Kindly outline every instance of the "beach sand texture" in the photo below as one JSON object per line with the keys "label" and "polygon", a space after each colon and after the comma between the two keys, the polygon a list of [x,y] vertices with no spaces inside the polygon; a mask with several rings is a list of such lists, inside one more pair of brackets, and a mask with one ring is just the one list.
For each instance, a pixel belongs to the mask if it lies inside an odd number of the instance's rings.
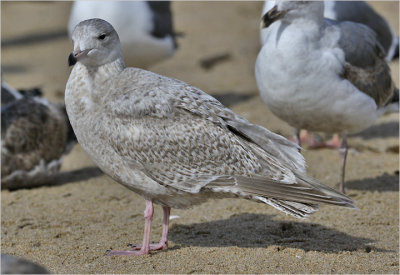
{"label": "beach sand texture", "polygon": [[[143,212],[145,204],[142,198],[99,172],[78,144],[65,159],[61,173],[50,186],[13,191],[1,190],[1,252],[23,257],[41,264],[53,273],[399,273],[399,124],[398,114],[391,114],[380,118],[373,126],[363,132],[349,137],[350,150],[346,172],[347,193],[361,210],[357,211],[336,207],[322,206],[320,211],[305,220],[295,219],[266,205],[238,199],[211,200],[201,205],[185,210],[172,209],[172,215],[179,216],[170,222],[169,249],[138,257],[109,257],[104,255],[107,249],[127,249],[127,244],[141,242],[143,234]],[[178,40],[179,48],[174,57],[148,69],[152,71],[185,81],[213,95],[223,96],[248,95],[251,99],[243,100],[231,106],[233,110],[253,122],[285,136],[292,135],[292,128],[274,116],[263,103],[258,93],[254,75],[254,63],[260,47],[258,25],[263,2],[174,2],[172,6],[176,30],[185,34]],[[41,87],[49,100],[63,102],[65,85],[71,69],[67,65],[67,58],[72,49],[72,43],[65,34],[71,2],[1,2],[2,64],[3,80],[15,88]],[[339,183],[340,157],[336,150],[321,149],[304,151],[309,174],[332,187]],[[398,34],[399,2],[370,2],[374,8],[387,18]],[[158,241],[161,234],[162,209],[156,205],[151,238],[153,242]],[[201,60],[227,53],[230,57],[207,70],[200,66]],[[399,86],[399,62],[394,60],[390,65],[395,83]]]}

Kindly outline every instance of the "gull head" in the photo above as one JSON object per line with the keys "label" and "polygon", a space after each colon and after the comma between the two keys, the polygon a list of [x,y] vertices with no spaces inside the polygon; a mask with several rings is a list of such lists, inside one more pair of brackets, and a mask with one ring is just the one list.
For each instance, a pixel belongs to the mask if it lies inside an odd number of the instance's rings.
{"label": "gull head", "polygon": [[114,61],[119,58],[122,58],[122,52],[119,38],[117,33],[111,24],[104,20],[96,18],[82,21],[75,27],[72,33],[72,38],[74,45],[73,52],[69,55],[68,62],[70,66],[74,65],[79,62],[89,67],[97,67]]}
{"label": "gull head", "polygon": [[260,23],[261,28],[266,28],[276,21],[281,19],[283,20],[290,21],[299,18],[312,18],[323,19],[323,15],[324,5],[323,1],[281,1],[277,0],[275,6],[262,16],[261,25]]}

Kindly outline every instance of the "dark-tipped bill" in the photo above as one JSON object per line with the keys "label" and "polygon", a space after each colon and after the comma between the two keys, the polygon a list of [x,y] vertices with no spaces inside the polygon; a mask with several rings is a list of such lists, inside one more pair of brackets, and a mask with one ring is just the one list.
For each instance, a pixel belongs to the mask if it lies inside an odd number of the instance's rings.
{"label": "dark-tipped bill", "polygon": [[75,54],[71,53],[70,54],[68,58],[68,65],[71,66],[75,65],[77,62],[77,58],[73,55]]}
{"label": "dark-tipped bill", "polygon": [[277,10],[277,6],[275,6],[265,14],[262,16],[260,24],[260,28],[267,28],[273,23],[278,20],[285,15],[287,11],[279,11]]}

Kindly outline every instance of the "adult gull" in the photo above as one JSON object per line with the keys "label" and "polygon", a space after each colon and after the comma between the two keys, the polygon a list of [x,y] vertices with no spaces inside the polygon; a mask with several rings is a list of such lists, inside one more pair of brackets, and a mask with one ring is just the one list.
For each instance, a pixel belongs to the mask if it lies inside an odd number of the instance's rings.
{"label": "adult gull", "polygon": [[[143,243],[127,251],[110,251],[108,255],[137,255],[148,254],[149,250],[166,249],[168,245],[168,225],[171,207],[186,208],[203,202],[210,198],[228,198],[239,197],[268,204],[288,214],[298,217],[305,217],[317,210],[317,204],[324,203],[353,208],[352,200],[306,175],[304,159],[298,151],[299,147],[286,139],[260,126],[252,124],[242,117],[232,112],[215,99],[202,91],[181,81],[156,74],[142,69],[125,67],[118,36],[112,25],[102,19],[89,19],[78,24],[73,32],[74,49],[69,58],[69,63],[74,66],[66,86],[65,98],[68,115],[79,142],[94,162],[107,174],[121,184],[144,197],[146,202],[144,239]],[[158,244],[149,244],[151,223],[153,215],[153,203],[161,204],[164,212],[162,238]]]}
{"label": "adult gull", "polygon": [[258,87],[263,100],[273,113],[296,128],[329,133],[342,133],[342,143],[338,142],[341,148],[342,164],[340,190],[344,193],[344,176],[347,151],[346,134],[351,133],[356,133],[370,126],[384,110],[384,106],[392,100],[398,93],[391,78],[390,70],[384,58],[384,52],[373,31],[363,24],[346,21],[340,22],[323,18],[324,3],[320,1],[281,1],[263,16],[263,25],[268,28],[263,46],[257,58],[255,71]]}
{"label": "adult gull", "polygon": [[[376,32],[378,41],[379,41],[386,53],[386,60],[389,61],[399,56],[399,38],[395,33],[391,25],[367,3],[364,1],[324,1],[324,17],[330,19],[341,21],[350,21],[363,24],[367,26]],[[277,1],[271,0],[264,3],[262,16],[275,6]],[[260,32],[262,44],[264,43],[267,30],[263,28]]]}
{"label": "adult gull", "polygon": [[72,35],[73,28],[80,22],[86,19],[95,18],[101,18],[111,23],[119,34],[126,63],[132,66],[146,68],[172,56],[177,47],[173,25],[173,17],[170,5],[170,1],[75,1],[72,7],[68,27],[69,34]]}

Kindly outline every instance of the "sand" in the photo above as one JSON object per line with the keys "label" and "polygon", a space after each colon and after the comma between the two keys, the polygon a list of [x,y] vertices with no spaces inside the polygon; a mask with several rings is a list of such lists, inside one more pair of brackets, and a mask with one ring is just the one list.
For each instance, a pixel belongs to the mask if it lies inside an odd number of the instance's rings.
{"label": "sand", "polygon": [[[299,220],[286,215],[268,206],[238,199],[211,200],[199,206],[185,210],[172,209],[172,215],[180,216],[170,222],[170,249],[140,257],[110,257],[104,255],[107,249],[125,249],[128,243],[138,243],[142,240],[144,200],[99,172],[78,144],[66,158],[60,176],[51,186],[13,191],[1,190],[1,252],[23,257],[43,265],[53,273],[399,273],[399,196],[398,173],[399,166],[398,113],[380,118],[371,128],[349,138],[349,143],[352,148],[348,158],[346,177],[348,195],[356,201],[359,211],[325,206],[307,220]],[[278,133],[288,136],[292,134],[291,127],[271,114],[258,95],[254,74],[254,63],[260,47],[258,26],[262,2],[180,2],[172,4],[176,29],[185,35],[179,39],[179,49],[174,57],[149,69],[155,72],[180,79],[198,87],[213,95],[249,95],[251,99],[232,105],[232,109],[250,120]],[[65,85],[71,69],[67,67],[67,57],[73,46],[65,34],[71,2],[1,2],[2,66],[3,79],[16,88],[42,87],[46,98],[62,103]],[[305,150],[309,174],[333,187],[339,183],[340,159],[337,150]],[[398,34],[399,2],[374,2],[373,6],[390,21]],[[229,58],[206,71],[199,65],[202,59],[228,53]],[[161,208],[156,206],[151,240],[157,242],[161,233]],[[36,37],[44,34],[45,41],[28,40],[23,43],[12,44],[12,38]],[[399,62],[395,61],[390,64],[395,82],[399,85]]]}

